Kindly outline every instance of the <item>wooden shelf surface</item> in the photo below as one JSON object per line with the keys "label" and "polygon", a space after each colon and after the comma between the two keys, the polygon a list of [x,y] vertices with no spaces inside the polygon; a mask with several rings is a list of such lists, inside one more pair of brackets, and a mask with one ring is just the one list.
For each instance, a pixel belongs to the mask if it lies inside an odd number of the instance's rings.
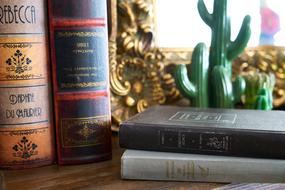
{"label": "wooden shelf surface", "polygon": [[142,189],[153,190],[159,189],[162,190],[182,190],[186,189],[197,190],[202,190],[213,189],[217,187],[223,186],[223,184],[207,183],[176,182],[152,181],[121,180],[120,176],[120,158],[123,152],[124,151],[118,147],[118,137],[113,134],[113,159],[108,161],[100,162],[91,164],[87,164],[70,166],[61,166],[55,165],[38,168],[22,170],[2,171],[2,176],[4,176],[2,187],[0,178],[0,190],[4,189],[7,190],[58,190],[56,189],[65,190],[73,190],[82,189],[87,190],[91,189],[106,190],[138,190]]}

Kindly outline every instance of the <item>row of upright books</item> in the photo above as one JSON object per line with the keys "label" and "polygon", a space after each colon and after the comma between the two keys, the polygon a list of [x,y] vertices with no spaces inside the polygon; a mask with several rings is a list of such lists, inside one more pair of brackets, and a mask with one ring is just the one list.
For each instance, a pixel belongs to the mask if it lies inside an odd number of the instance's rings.
{"label": "row of upright books", "polygon": [[57,156],[58,164],[71,164],[91,162],[111,158],[111,126],[110,106],[108,56],[107,11],[106,0],[0,0],[0,168],[18,169],[52,164]]}
{"label": "row of upright books", "polygon": [[157,106],[152,107],[122,123],[120,127],[120,146],[126,149],[121,158],[121,175],[123,179],[156,180],[189,181],[218,182],[271,182],[280,183],[285,182],[285,111],[271,111],[228,109],[209,109],[169,106]]}

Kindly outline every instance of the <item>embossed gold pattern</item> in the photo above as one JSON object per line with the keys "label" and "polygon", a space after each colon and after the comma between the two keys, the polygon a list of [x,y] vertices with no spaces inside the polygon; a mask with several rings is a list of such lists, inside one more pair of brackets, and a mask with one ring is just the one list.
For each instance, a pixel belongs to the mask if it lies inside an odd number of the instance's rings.
{"label": "embossed gold pattern", "polygon": [[88,139],[88,137],[92,135],[92,134],[96,132],[96,130],[88,127],[89,126],[85,125],[84,126],[80,131],[79,129],[78,134],[82,136],[86,139]]}
{"label": "embossed gold pattern", "polygon": [[61,120],[61,125],[60,125],[62,133],[61,134],[61,140],[63,147],[86,147],[95,146],[100,144],[104,142],[105,137],[105,133],[104,130],[107,130],[107,127],[110,126],[110,121],[109,123],[108,115],[104,115],[100,116],[91,117],[83,118],[66,118]]}

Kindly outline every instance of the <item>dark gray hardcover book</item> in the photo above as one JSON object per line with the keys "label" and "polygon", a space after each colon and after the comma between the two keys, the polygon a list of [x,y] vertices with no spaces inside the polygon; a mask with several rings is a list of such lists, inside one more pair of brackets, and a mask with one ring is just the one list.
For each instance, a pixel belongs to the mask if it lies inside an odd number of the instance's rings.
{"label": "dark gray hardcover book", "polygon": [[120,124],[119,138],[121,148],[146,150],[187,153],[209,154],[235,156],[257,157],[270,158],[285,158],[285,111],[279,111],[242,110],[236,109],[220,109],[198,108],[170,106],[154,106]]}

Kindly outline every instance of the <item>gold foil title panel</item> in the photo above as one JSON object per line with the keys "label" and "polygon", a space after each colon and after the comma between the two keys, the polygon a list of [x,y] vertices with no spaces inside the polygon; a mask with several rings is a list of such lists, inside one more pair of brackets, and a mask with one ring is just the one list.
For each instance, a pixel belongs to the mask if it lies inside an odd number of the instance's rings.
{"label": "gold foil title panel", "polygon": [[106,132],[105,131],[110,125],[109,115],[104,115],[102,116],[91,117],[85,118],[76,118],[62,119],[61,122],[61,132],[62,130],[61,138],[62,144],[64,148],[78,147],[82,147],[95,146],[103,143],[104,141]]}
{"label": "gold foil title panel", "polygon": [[[23,85],[25,86],[33,84],[43,84],[47,83],[47,72],[48,68],[47,63],[46,40],[45,36],[38,36],[32,37],[28,36],[24,37],[8,37],[0,36],[0,50],[1,54],[0,59],[0,85],[3,86],[11,85],[16,86]],[[26,81],[24,83],[18,81]]]}

